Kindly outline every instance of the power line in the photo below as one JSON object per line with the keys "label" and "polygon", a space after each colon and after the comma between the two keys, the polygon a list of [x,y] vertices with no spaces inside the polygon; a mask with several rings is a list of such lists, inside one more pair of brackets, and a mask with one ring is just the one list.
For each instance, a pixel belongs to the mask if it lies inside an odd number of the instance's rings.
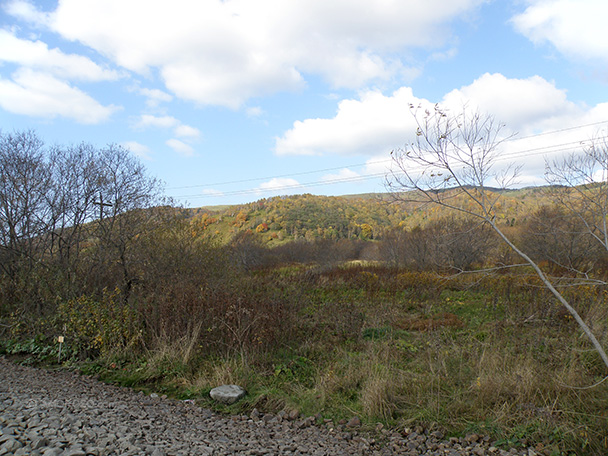
{"label": "power line", "polygon": [[[387,173],[375,173],[343,178],[331,179],[320,181],[314,181],[306,183],[290,184],[275,187],[238,190],[227,192],[223,192],[216,194],[211,193],[184,195],[177,196],[177,198],[191,198],[220,197],[242,195],[263,193],[265,192],[289,190],[299,188],[306,188],[319,186],[370,180],[379,177],[384,177]],[[566,143],[536,148],[519,151],[506,155],[497,158],[497,161],[504,161],[509,160],[523,156],[527,157],[559,152],[574,151],[579,148],[572,145],[580,145],[580,141]],[[384,160],[376,163],[392,162],[390,160]],[[413,168],[412,171],[416,171],[419,168]],[[301,173],[303,174],[313,174],[312,173]]]}
{"label": "power line", "polygon": [[603,121],[600,121],[578,126],[570,127],[552,131],[540,133],[523,137],[517,138],[519,137],[514,137],[508,140],[513,141],[527,139],[546,135],[559,133],[572,130],[594,126],[606,123],[608,123],[608,119]]}
{"label": "power line", "polygon": [[[305,188],[351,182],[363,181],[387,175],[385,173],[374,173],[364,175],[310,182],[284,185],[275,187],[238,190],[227,192],[221,192],[217,194],[209,193],[175,196],[175,198],[195,198],[218,197],[253,194],[275,191],[289,190],[297,188]],[[391,159],[383,160],[358,164],[280,175],[214,183],[170,188],[177,189],[200,188],[258,181],[262,180],[301,176],[342,169],[393,162]],[[579,148],[563,146],[583,146],[584,142],[580,140],[571,142],[553,145],[538,147],[503,155],[496,160],[501,161],[527,156],[569,151],[573,151]],[[506,141],[514,141],[538,137],[608,123],[608,120],[597,122],[537,134],[519,138],[510,138]],[[597,138],[604,139],[608,136]]]}
{"label": "power line", "polygon": [[[505,159],[518,158],[523,155],[529,156],[530,155],[540,155],[544,154],[568,151],[569,150],[574,151],[579,149],[584,145],[584,141],[574,141],[572,142],[553,145],[533,148],[525,150],[513,152],[500,157],[499,160],[502,161]],[[599,140],[608,139],[608,135],[596,138]],[[563,147],[565,146],[571,146],[569,147]],[[553,150],[546,150],[551,149]]]}
{"label": "power line", "polygon": [[[337,167],[327,168],[303,172],[293,173],[286,174],[229,181],[174,187],[170,187],[166,190],[177,190],[193,188],[201,188],[215,186],[232,185],[232,184],[252,182],[262,180],[274,179],[292,177],[338,170],[348,168],[354,168],[362,166],[366,166],[390,162],[392,160],[389,159],[372,162],[354,164]],[[569,131],[607,123],[607,120],[597,122],[571,127],[530,135],[523,137],[514,137],[504,141],[516,141]]]}
{"label": "power line", "polygon": [[166,188],[169,190],[184,189],[228,185],[239,183],[243,183],[262,180],[274,179],[290,177],[313,174],[324,172],[339,170],[343,169],[389,162],[392,160],[388,160],[384,160],[373,162],[336,167],[303,172],[278,175],[245,179],[241,180],[220,182],[216,183],[192,185],[188,186],[174,187]]}
{"label": "power line", "polygon": [[252,194],[276,191],[290,190],[292,189],[313,187],[343,183],[363,181],[379,177],[383,177],[387,174],[383,172],[342,178],[330,179],[323,181],[314,181],[306,183],[291,184],[272,187],[262,189],[258,188],[254,189],[248,189],[225,192],[218,194],[208,193],[210,194],[204,194],[182,195],[177,198],[190,198],[213,197],[220,197],[240,195]]}

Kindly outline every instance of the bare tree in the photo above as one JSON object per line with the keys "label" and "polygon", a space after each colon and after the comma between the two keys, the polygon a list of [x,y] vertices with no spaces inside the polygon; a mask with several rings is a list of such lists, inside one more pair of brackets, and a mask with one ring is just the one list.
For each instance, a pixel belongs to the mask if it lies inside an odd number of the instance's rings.
{"label": "bare tree", "polygon": [[435,229],[436,235],[436,239],[439,243],[440,251],[439,259],[443,268],[448,267],[458,272],[467,270],[476,265],[483,265],[487,254],[493,246],[495,239],[494,234],[486,224],[476,219],[449,217],[436,222],[437,226]]}
{"label": "bare tree", "polygon": [[46,229],[50,211],[45,197],[51,188],[49,168],[44,158],[43,142],[31,131],[12,134],[0,134],[0,167],[2,171],[0,175],[0,243],[1,259],[0,264],[4,272],[13,277],[24,264],[30,271],[36,262],[36,251],[39,247],[39,237]]}
{"label": "bare tree", "polygon": [[[593,271],[602,255],[607,253],[589,232],[580,218],[565,210],[562,204],[547,206],[543,206],[533,213],[527,222],[521,236],[521,246],[535,261],[545,261],[556,266],[561,270],[576,271],[588,282]],[[551,194],[555,194],[556,189],[550,189]]]}
{"label": "bare tree", "polygon": [[90,236],[89,222],[93,221],[96,207],[95,203],[99,189],[97,171],[96,149],[85,143],[79,145],[65,148],[57,146],[49,150],[49,160],[51,172],[52,186],[46,197],[50,210],[49,224],[47,228],[45,246],[47,250],[48,257],[64,275],[68,283],[73,283],[81,256],[82,245]]}
{"label": "bare tree", "polygon": [[[87,279],[94,278],[89,284],[99,290],[121,284],[127,298],[133,281],[134,241],[156,214],[150,207],[162,204],[161,185],[157,180],[148,176],[142,164],[126,149],[112,145],[100,150],[87,144],[69,147],[58,146],[48,149],[33,131],[0,134],[0,273],[0,278],[14,290],[27,290],[28,298],[10,297],[9,301],[35,302],[40,310],[45,295],[53,302],[57,297],[82,293]],[[87,262],[88,270],[84,270],[82,259],[96,253],[97,262]]]}
{"label": "bare tree", "polygon": [[462,271],[468,269],[474,265],[484,264],[486,255],[493,246],[495,239],[494,233],[486,226],[477,219],[458,217],[444,217],[423,227],[417,226],[410,230],[399,227],[387,232],[380,243],[380,254],[392,265],[398,267],[405,267],[422,270],[431,269]]}
{"label": "bare tree", "polygon": [[262,243],[260,239],[251,232],[247,230],[237,232],[232,239],[229,246],[232,258],[237,269],[248,270],[261,266],[265,263],[265,258],[267,258],[269,254],[268,250]]}
{"label": "bare tree", "polygon": [[603,134],[599,134],[583,147],[582,153],[574,153],[565,158],[546,165],[546,179],[553,187],[552,195],[559,206],[563,208],[572,216],[577,219],[582,228],[581,232],[592,237],[597,244],[604,252],[608,253],[608,131]]}
{"label": "bare tree", "polygon": [[117,268],[121,279],[124,300],[128,299],[134,281],[135,241],[142,232],[148,229],[148,224],[157,214],[147,209],[167,203],[162,195],[162,185],[158,180],[149,176],[144,167],[127,149],[115,144],[96,152],[96,164],[94,178],[97,190],[93,204],[99,213],[96,220],[99,264],[108,266],[110,274],[112,269]]}
{"label": "bare tree", "polygon": [[502,240],[527,264],[532,267],[547,288],[572,316],[589,339],[608,369],[608,358],[602,346],[576,310],[567,301],[533,259],[515,245],[497,224],[497,204],[501,196],[500,191],[490,191],[488,183],[503,190],[514,182],[519,172],[519,168],[508,166],[502,170],[495,167],[500,145],[508,138],[502,135],[504,125],[496,123],[492,117],[468,112],[465,108],[460,114],[452,114],[436,105],[432,110],[410,106],[417,123],[416,141],[404,148],[392,152],[395,168],[387,179],[387,184],[398,200],[438,205],[476,217],[493,229]]}

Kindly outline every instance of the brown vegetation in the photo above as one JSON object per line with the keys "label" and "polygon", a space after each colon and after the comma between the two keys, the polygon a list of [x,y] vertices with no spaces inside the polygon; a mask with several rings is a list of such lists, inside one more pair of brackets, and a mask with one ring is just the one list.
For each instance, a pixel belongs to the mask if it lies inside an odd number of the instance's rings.
{"label": "brown vegetation", "polygon": [[463,321],[455,314],[448,312],[443,312],[427,318],[421,317],[407,319],[396,323],[395,327],[401,329],[416,331],[432,331],[441,328],[462,328],[464,325]]}
{"label": "brown vegetation", "polygon": [[[101,151],[85,146],[47,151],[33,133],[1,136],[3,175],[0,187],[0,309],[2,350],[8,353],[28,353],[48,361],[57,359],[57,335],[66,336],[62,360],[126,385],[164,388],[167,392],[204,401],[209,388],[218,382],[241,383],[252,396],[238,408],[293,408],[338,419],[357,413],[369,424],[379,420],[394,426],[434,423],[456,434],[475,430],[491,434],[507,447],[529,439],[556,452],[570,450],[602,453],[606,437],[606,381],[591,389],[579,389],[598,382],[605,376],[601,359],[530,268],[516,266],[487,225],[474,219],[375,200],[299,197],[272,199],[210,215],[169,207],[161,197],[156,182],[124,151],[111,146]],[[540,190],[504,197],[499,227],[554,275],[552,279],[605,346],[608,342],[607,251],[592,246],[575,213],[556,206],[550,194]],[[22,182],[14,177],[21,172],[28,177]],[[531,212],[521,210],[523,200]]]}

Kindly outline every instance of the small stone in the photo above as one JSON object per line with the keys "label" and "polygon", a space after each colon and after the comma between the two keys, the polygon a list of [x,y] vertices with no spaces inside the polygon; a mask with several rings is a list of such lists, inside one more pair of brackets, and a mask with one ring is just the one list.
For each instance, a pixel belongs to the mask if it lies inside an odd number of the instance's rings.
{"label": "small stone", "polygon": [[44,451],[43,456],[58,456],[58,455],[63,453],[63,450],[60,448],[48,448],[48,449]]}
{"label": "small stone", "polygon": [[310,422],[307,418],[296,423],[296,427],[300,429],[304,429],[305,428],[310,427]]}
{"label": "small stone", "polygon": [[485,453],[484,449],[480,446],[476,446],[472,449],[472,453],[477,456],[484,456],[485,454]]}
{"label": "small stone", "polygon": [[217,401],[228,405],[233,404],[239,400],[246,395],[246,391],[241,387],[237,385],[222,385],[211,390],[210,393],[211,398]]}
{"label": "small stone", "polygon": [[406,446],[407,446],[408,449],[412,450],[416,450],[418,448],[419,444],[417,442],[413,441],[409,441]]}
{"label": "small stone", "polygon": [[348,421],[346,425],[349,427],[359,427],[361,424],[360,418],[358,416],[354,416]]}
{"label": "small stone", "polygon": [[43,437],[37,437],[32,440],[31,447],[33,449],[39,449],[43,447],[48,446],[49,443],[47,438]]}
{"label": "small stone", "polygon": [[436,431],[431,432],[430,436],[438,440],[440,440],[444,438],[444,434],[440,431],[438,430],[434,430]]}
{"label": "small stone", "polygon": [[466,442],[470,443],[474,443],[478,441],[479,440],[479,436],[476,434],[467,434],[465,438]]}
{"label": "small stone", "polygon": [[10,439],[5,442],[4,443],[1,448],[6,450],[8,452],[15,452],[15,451],[23,446],[18,440],[12,439]]}

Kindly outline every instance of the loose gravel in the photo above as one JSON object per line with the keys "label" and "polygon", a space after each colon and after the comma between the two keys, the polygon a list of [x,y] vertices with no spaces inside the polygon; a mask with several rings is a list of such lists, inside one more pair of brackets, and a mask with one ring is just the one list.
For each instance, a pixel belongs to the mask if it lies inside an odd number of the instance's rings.
{"label": "loose gravel", "polygon": [[340,425],[327,420],[319,425],[314,417],[300,417],[293,413],[261,414],[255,410],[248,416],[229,416],[219,415],[186,401],[173,400],[155,395],[146,396],[128,389],[104,384],[90,377],[64,371],[52,371],[17,365],[0,357],[0,455],[64,456],[147,455],[157,456],[184,455],[303,455],[310,456],[333,455],[372,455],[503,456],[520,455],[533,456],[537,454],[532,448],[507,451],[494,447],[487,437],[474,434],[461,438],[446,439],[439,431],[425,431],[419,428],[391,431],[378,427],[374,433],[363,432],[356,419]]}

